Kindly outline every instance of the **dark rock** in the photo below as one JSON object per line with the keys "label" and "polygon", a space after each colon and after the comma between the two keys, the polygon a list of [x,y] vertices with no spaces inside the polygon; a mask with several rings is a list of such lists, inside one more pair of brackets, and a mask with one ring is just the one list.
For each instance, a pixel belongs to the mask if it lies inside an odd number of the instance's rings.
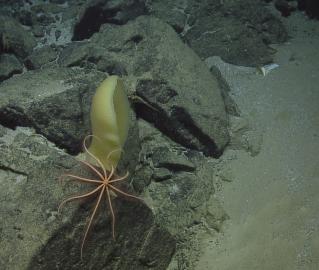
{"label": "dark rock", "polygon": [[287,33],[282,23],[264,7],[262,1],[248,0],[240,0],[216,1],[206,0],[202,1],[190,0],[184,2],[169,0],[166,1],[156,0],[150,4],[151,13],[160,18],[174,27],[188,45],[203,59],[212,56],[221,56],[223,60],[239,65],[245,65],[252,66],[261,65],[272,61],[272,53],[268,47],[269,43],[278,43],[286,41],[288,37]]}
{"label": "dark rock", "polygon": [[110,72],[118,71],[135,77],[133,99],[138,116],[143,118],[152,123],[168,136],[177,142],[190,148],[203,151],[208,155],[219,156],[228,142],[227,121],[227,116],[225,112],[225,107],[217,80],[209,71],[207,67],[192,50],[183,44],[175,32],[166,24],[152,17],[141,16],[137,19],[123,26],[111,25],[106,25],[88,41],[70,44],[62,52],[59,58],[59,64],[63,66],[102,67],[110,58],[111,67]]}
{"label": "dark rock", "polygon": [[49,14],[43,13],[41,13],[37,15],[36,19],[39,24],[45,26],[47,26],[55,22],[55,20],[54,16],[53,16]]}
{"label": "dark rock", "polygon": [[39,25],[35,25],[32,29],[33,35],[36,37],[44,37],[45,34],[44,31],[43,27]]}
{"label": "dark rock", "polygon": [[284,17],[286,17],[290,16],[291,12],[296,10],[296,8],[294,6],[290,5],[288,1],[284,0],[276,0],[274,4],[275,4],[276,9],[282,13],[280,14]]}
{"label": "dark rock", "polygon": [[166,168],[173,171],[194,171],[195,167],[193,163],[188,160],[185,155],[181,154],[178,155],[177,153],[169,150],[168,148],[164,147],[159,147],[153,150],[153,152],[152,159],[155,167],[162,168]]}
{"label": "dark rock", "polygon": [[36,41],[32,34],[25,30],[15,19],[5,16],[0,16],[0,54],[3,52],[11,52],[15,54],[18,58],[22,59],[29,55],[33,50],[36,45]]}
{"label": "dark rock", "polygon": [[298,9],[301,10],[305,10],[306,8],[306,0],[298,0]]}
{"label": "dark rock", "polygon": [[145,189],[145,187],[149,186],[150,182],[151,183],[153,171],[150,167],[151,166],[144,166],[140,168],[135,170],[133,182],[132,184],[134,188],[138,193],[142,193]]}
{"label": "dark rock", "polygon": [[31,10],[33,12],[38,16],[42,14],[49,14],[51,17],[53,14],[57,14],[64,11],[65,7],[60,6],[53,3],[42,3],[38,4],[32,5]]}
{"label": "dark rock", "polygon": [[153,173],[152,176],[153,179],[158,182],[166,180],[171,178],[172,177],[172,173],[169,169],[163,168],[155,168]]}
{"label": "dark rock", "polygon": [[64,49],[63,49],[59,57],[58,63],[62,66],[65,67],[84,66],[89,56],[92,61],[93,59],[98,57],[99,56],[96,57],[97,53],[96,54],[97,49],[94,49],[92,45],[89,44],[91,43],[85,42],[74,42],[70,44]]}
{"label": "dark rock", "polygon": [[58,4],[63,4],[68,0],[50,0],[51,3]]}
{"label": "dark rock", "polygon": [[[150,14],[155,16],[159,18],[167,23],[173,27],[178,34],[183,33],[184,30],[188,20],[190,13],[186,12],[185,11],[185,5],[192,2],[190,1],[183,2],[181,1],[170,0],[162,1],[160,0],[150,1],[148,8],[150,10]],[[192,12],[192,10],[189,11]]]}
{"label": "dark rock", "polygon": [[[0,226],[1,232],[0,268],[13,270],[34,269],[147,269],[166,269],[175,250],[175,239],[164,229],[157,224],[151,211],[145,204],[138,201],[126,201],[118,197],[112,200],[112,204],[115,211],[116,223],[115,227],[116,241],[112,240],[111,215],[104,202],[101,206],[93,223],[83,250],[83,260],[80,259],[80,249],[87,216],[91,214],[95,203],[91,200],[85,200],[79,207],[76,202],[64,207],[60,215],[57,211],[58,204],[70,193],[75,193],[79,191],[79,184],[71,182],[62,186],[58,178],[65,170],[88,177],[95,177],[81,167],[75,159],[55,147],[43,137],[33,133],[30,129],[20,128],[14,131],[0,126],[0,179],[0,197],[2,202]],[[82,187],[80,192],[85,193],[87,189]]]}
{"label": "dark rock", "polygon": [[74,32],[72,40],[81,40],[89,38],[95,33],[98,32],[102,24],[106,24],[106,23],[122,25],[126,23],[130,20],[134,19],[141,15],[145,15],[146,13],[145,0],[126,1],[124,0],[113,1],[95,0],[90,0],[83,8],[79,19],[74,28]]}
{"label": "dark rock", "polygon": [[24,25],[28,26],[32,26],[35,19],[33,16],[35,15],[31,12],[26,10],[22,10],[16,14],[17,17],[20,22]]}
{"label": "dark rock", "polygon": [[71,153],[76,153],[81,149],[82,139],[85,135],[89,134],[89,121],[88,117],[91,99],[95,91],[97,85],[105,76],[99,73],[89,73],[85,71],[59,68],[54,68],[35,71],[30,71],[21,75],[9,79],[0,84],[0,124],[13,128],[17,126],[27,126],[35,128],[37,132],[42,134],[60,146],[67,149]]}
{"label": "dark rock", "polygon": [[[77,225],[84,221],[88,213],[87,209],[82,209],[82,213],[78,213],[70,222],[70,224],[66,224],[55,234],[51,237],[47,243],[34,257],[29,265],[29,269],[57,269],[51,265],[57,265],[64,269],[122,269],[126,270],[137,269],[146,270],[151,267],[152,269],[165,270],[169,263],[175,250],[175,240],[166,230],[156,224],[151,211],[145,204],[122,201],[114,199],[112,204],[116,209],[116,240],[112,239],[110,222],[111,218],[110,214],[105,215],[108,210],[102,207],[91,234],[89,236],[90,238],[86,244],[82,260],[79,259],[79,249],[81,244],[83,232],[83,228]],[[66,236],[73,235],[71,239]]]}
{"label": "dark rock", "polygon": [[212,196],[211,196],[207,204],[207,213],[205,216],[205,218],[209,226],[219,232],[220,232],[223,224],[225,220],[229,219],[229,217],[225,211],[221,206],[218,200]]}
{"label": "dark rock", "polygon": [[126,68],[124,64],[117,60],[117,58],[111,55],[106,59],[104,58],[98,61],[96,67],[99,71],[106,72],[109,74],[113,75],[114,74],[122,76],[128,75]]}
{"label": "dark rock", "polygon": [[298,8],[302,10],[305,10],[307,15],[311,18],[314,18],[319,19],[319,2],[316,0],[299,0],[298,3]]}
{"label": "dark rock", "polygon": [[61,32],[62,34],[61,30],[56,30],[55,32],[55,36],[56,42],[61,36]]}
{"label": "dark rock", "polygon": [[38,69],[45,65],[45,64],[49,63],[53,61],[57,58],[57,53],[53,48],[49,46],[46,46],[39,49],[34,50],[34,51],[30,56],[26,58],[25,63],[26,67],[29,69]]}
{"label": "dark rock", "polygon": [[[207,159],[202,155],[189,155],[188,150],[172,141],[157,130],[141,118],[138,122],[140,131],[142,148],[140,155],[140,161],[139,166],[143,166],[138,170],[144,172],[149,170],[153,171],[152,178],[153,181],[147,184],[143,189],[145,193],[149,195],[150,200],[147,200],[154,209],[158,222],[164,226],[182,242],[187,240],[188,235],[187,231],[192,230],[193,226],[201,222],[200,220],[206,217],[208,211],[207,204],[214,191],[214,181],[215,169],[212,163],[207,162]],[[163,167],[156,167],[160,161],[171,160],[170,156],[173,157],[183,156],[187,156],[188,162],[192,163],[194,169],[190,169],[185,166],[180,166],[176,171]],[[222,220],[220,213],[221,213],[220,205],[216,205],[216,208],[208,208],[215,222],[211,222],[214,226],[218,224],[221,225],[217,220]],[[139,178],[135,175],[133,179],[133,186]],[[191,242],[184,242],[186,245]],[[148,175],[144,173],[144,176]]]}
{"label": "dark rock", "polygon": [[[0,86],[0,124],[13,128],[20,126],[26,126],[33,127],[38,133],[42,134],[70,153],[77,153],[81,151],[83,138],[90,133],[89,115],[91,100],[99,83],[105,78],[105,75],[99,72],[89,72],[85,70],[66,68],[54,68],[56,67],[34,71],[30,71],[5,81]],[[131,125],[129,129],[129,136],[124,146],[124,150],[126,154],[122,159],[123,166],[127,169],[133,169],[131,166],[132,162],[126,159],[129,155],[136,163],[138,160],[139,147],[138,132],[134,116],[135,115],[131,114]]]}
{"label": "dark rock", "polygon": [[[139,177],[135,174],[133,180],[134,188],[138,182],[139,190],[144,190],[144,194],[148,194],[146,199],[154,211],[159,224],[164,226],[178,239],[176,252],[173,261],[170,265],[169,269],[175,269],[172,263],[183,268],[180,269],[194,269],[193,264],[194,260],[199,257],[198,240],[196,234],[199,228],[202,228],[202,222],[206,220],[205,225],[214,230],[220,230],[224,221],[227,217],[221,205],[213,198],[214,188],[214,177],[216,174],[216,167],[210,158],[206,159],[201,153],[184,148],[171,140],[158,130],[152,125],[140,118],[138,121],[142,149],[139,155],[140,160],[139,165],[139,174],[145,177]],[[189,171],[178,170],[174,171],[161,167],[156,167],[157,161],[171,155],[172,156],[185,155],[195,168],[195,170]],[[151,176],[152,182],[142,182],[150,177],[150,172],[154,172]],[[169,152],[174,152],[165,154],[165,149]],[[163,158],[160,157],[160,153],[163,153]]]}
{"label": "dark rock", "polygon": [[17,58],[13,55],[7,54],[3,54],[1,55],[0,56],[0,82],[9,78],[13,75],[16,74],[22,73],[23,69],[22,65],[21,64]]}
{"label": "dark rock", "polygon": [[[164,181],[156,182],[152,182],[147,189],[148,193],[152,200],[155,210],[157,214],[156,217],[159,223],[170,231],[173,235],[180,236],[182,235],[184,230],[198,224],[198,220],[207,213],[206,208],[206,204],[210,197],[214,193],[213,180],[212,175],[205,175],[205,178],[201,177],[202,174],[208,171],[207,168],[200,167],[195,174],[192,173],[182,172],[173,175],[171,178]],[[214,211],[214,216],[216,216]]]}

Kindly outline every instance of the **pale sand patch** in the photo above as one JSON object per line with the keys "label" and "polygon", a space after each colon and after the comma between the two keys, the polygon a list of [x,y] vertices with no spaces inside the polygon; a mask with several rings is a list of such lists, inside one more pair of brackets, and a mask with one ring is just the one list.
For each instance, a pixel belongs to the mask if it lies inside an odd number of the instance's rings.
{"label": "pale sand patch", "polygon": [[204,249],[195,270],[248,270],[252,269],[291,270],[319,270],[319,21],[309,20],[299,12],[286,20],[291,40],[283,45],[277,46],[276,62],[280,65],[265,77],[228,64],[227,67],[231,72],[225,75],[227,80],[232,86],[232,95],[242,111],[244,117],[256,125],[257,129],[264,134],[261,152],[253,158],[243,150],[230,150],[225,154],[234,153],[237,158],[228,162],[234,177],[234,182],[224,182],[221,189],[215,194],[223,203],[224,207],[230,218],[222,233],[215,239],[207,235],[203,242]]}

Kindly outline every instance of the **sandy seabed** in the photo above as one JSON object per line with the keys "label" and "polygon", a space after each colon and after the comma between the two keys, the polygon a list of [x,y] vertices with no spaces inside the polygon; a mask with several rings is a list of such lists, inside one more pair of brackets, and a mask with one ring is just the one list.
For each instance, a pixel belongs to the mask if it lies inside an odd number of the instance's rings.
{"label": "sandy seabed", "polygon": [[197,264],[196,270],[248,270],[253,269],[268,270],[319,270],[319,264],[319,21],[307,19],[302,13],[296,13],[284,20],[291,38],[287,43],[273,47],[277,50],[275,61],[279,66],[265,76],[251,71],[252,69],[227,65],[228,72],[223,74],[232,88],[231,94],[241,110],[243,116],[256,126],[263,135],[261,150],[257,156],[253,157],[243,150],[227,150],[224,155],[235,156],[228,164],[234,178],[232,182],[224,182],[216,194],[230,217],[217,239],[210,236],[204,237],[202,254]]}

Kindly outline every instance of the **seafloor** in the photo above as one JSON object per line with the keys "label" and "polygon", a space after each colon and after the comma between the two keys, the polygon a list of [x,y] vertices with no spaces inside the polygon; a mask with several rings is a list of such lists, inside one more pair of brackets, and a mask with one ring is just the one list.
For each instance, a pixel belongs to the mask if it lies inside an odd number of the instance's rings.
{"label": "seafloor", "polygon": [[[0,1],[0,269],[17,270],[53,269],[140,270],[319,270],[319,157],[319,23],[296,8],[299,1],[209,0],[156,0],[116,1],[98,0]],[[72,181],[59,181],[64,174],[78,175],[78,179],[102,178],[97,171],[102,168],[78,165],[83,156],[83,138],[92,133],[91,101],[98,85],[111,75],[120,76],[130,105],[110,95],[107,104],[112,104],[112,125],[107,124],[100,130],[108,136],[110,127],[125,125],[128,132],[121,159],[111,180],[129,173],[117,187],[124,192],[106,196],[98,209],[84,243],[82,239],[97,196],[65,205],[62,212],[57,210],[64,198],[90,190],[91,186]],[[284,17],[273,7],[279,4],[288,5],[290,16]],[[144,201],[128,199],[127,193],[139,196]],[[129,111],[128,118],[118,116],[121,111]],[[122,136],[115,127],[116,140]],[[315,17],[308,5],[307,14]]]}
{"label": "seafloor", "polygon": [[245,117],[251,121],[262,134],[261,150],[257,156],[252,157],[242,150],[229,150],[224,153],[223,159],[228,160],[223,172],[231,182],[222,181],[215,195],[223,202],[224,208],[230,217],[222,233],[216,237],[203,236],[204,251],[197,264],[196,270],[206,270],[211,269],[226,270],[263,269],[312,270],[319,269],[319,199],[318,195],[319,185],[319,87],[319,29],[318,21],[311,20],[302,14],[295,14],[288,18],[283,18],[290,38],[285,44],[274,46],[277,50],[275,61],[279,66],[264,77],[250,69],[224,64],[219,65],[222,73],[231,86],[231,93]]}

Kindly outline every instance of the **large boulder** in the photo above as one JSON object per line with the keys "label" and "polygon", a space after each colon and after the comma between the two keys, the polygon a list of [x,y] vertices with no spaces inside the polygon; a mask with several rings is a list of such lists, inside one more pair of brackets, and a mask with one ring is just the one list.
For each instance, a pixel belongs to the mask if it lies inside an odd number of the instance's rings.
{"label": "large boulder", "polygon": [[262,1],[250,0],[203,0],[199,1],[195,0],[180,1],[172,0],[153,0],[150,9],[150,14],[154,15],[173,26],[187,44],[203,59],[213,56],[220,56],[224,61],[238,65],[253,66],[258,66],[272,61],[274,52],[268,44],[285,42],[288,37],[287,31],[282,23],[265,5]]}
{"label": "large boulder", "polygon": [[18,58],[23,59],[28,56],[32,52],[36,45],[36,41],[31,32],[26,31],[18,21],[13,18],[6,16],[0,16],[0,54],[3,52],[13,52]]}
{"label": "large boulder", "polygon": [[75,193],[85,193],[93,187],[80,185],[76,182],[64,182],[58,181],[60,174],[70,171],[77,175],[88,177],[95,177],[92,173],[81,167],[75,159],[57,148],[43,137],[26,128],[8,129],[0,126],[0,182],[1,214],[0,227],[1,233],[0,268],[13,270],[34,269],[147,269],[166,269],[175,250],[175,239],[164,229],[156,223],[152,212],[144,203],[137,201],[126,201],[118,197],[112,200],[116,219],[115,231],[116,235],[116,242],[112,238],[111,215],[104,200],[93,223],[83,250],[83,259],[80,258],[80,249],[87,217],[91,214],[96,200],[87,200],[65,206],[61,214],[57,212],[58,206],[62,199]]}
{"label": "large boulder", "polygon": [[71,153],[75,153],[79,151],[83,137],[89,133],[89,116],[90,100],[94,93],[97,84],[106,76],[100,73],[89,73],[79,69],[63,68],[51,68],[47,69],[30,71],[19,76],[13,77],[3,82],[0,86],[0,118],[1,124],[13,128],[17,126],[26,126],[33,127],[40,134],[45,136],[59,146],[67,149]]}
{"label": "large boulder", "polygon": [[122,26],[112,25],[104,25],[99,32],[93,35],[90,41],[70,44],[61,54],[59,60],[60,65],[66,67],[79,66],[95,68],[113,74],[123,74],[134,78],[130,89],[132,101],[137,104],[137,112],[139,116],[154,124],[159,129],[177,142],[190,148],[202,151],[209,155],[219,156],[229,141],[227,128],[228,122],[220,87],[217,79],[195,53],[181,41],[177,34],[170,26],[158,19],[151,17],[142,16]]}

